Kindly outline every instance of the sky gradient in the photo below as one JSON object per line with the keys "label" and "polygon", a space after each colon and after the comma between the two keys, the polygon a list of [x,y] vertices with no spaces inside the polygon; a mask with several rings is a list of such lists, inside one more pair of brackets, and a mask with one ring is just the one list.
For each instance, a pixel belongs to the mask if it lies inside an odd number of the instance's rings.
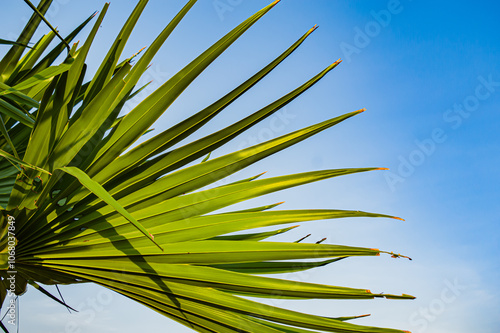
{"label": "sky gradient", "polygon": [[[364,288],[379,292],[412,294],[418,298],[413,301],[379,300],[363,301],[273,301],[278,305],[306,312],[331,316],[357,315],[371,312],[371,317],[358,320],[359,324],[398,328],[418,333],[498,333],[500,329],[500,252],[499,201],[500,127],[500,42],[498,18],[500,3],[493,1],[471,2],[459,1],[379,1],[283,0],[207,69],[165,113],[155,125],[156,133],[201,109],[265,66],[315,24],[320,26],[300,48],[269,75],[193,137],[197,138],[245,116],[289,92],[339,58],[344,61],[316,85],[278,113],[212,154],[217,156],[270,139],[332,117],[362,108],[368,111],[231,176],[232,181],[267,171],[266,177],[313,170],[350,167],[387,167],[391,170],[346,176],[276,193],[237,206],[251,207],[283,201],[282,209],[305,208],[354,209],[402,216],[406,222],[384,219],[350,219],[306,223],[276,240],[295,240],[311,232],[310,242],[326,237],[328,243],[378,248],[411,256],[414,260],[393,259],[388,256],[351,259],[304,273],[285,276],[296,280]],[[146,330],[153,332],[192,332],[186,328],[132,301],[93,285],[61,287],[65,300],[81,312],[70,315],[63,307],[31,289],[20,301],[21,332],[113,332],[128,333]],[[261,0],[199,0],[157,55],[142,82],[154,82],[131,102],[132,107],[240,22],[269,3]],[[124,59],[149,44],[185,2],[151,0],[123,53]],[[113,1],[89,55],[88,73],[94,72],[134,5],[134,1]],[[102,9],[103,1],[56,0],[46,17],[65,35],[96,10]],[[10,1],[4,5],[2,21],[3,39],[15,38],[32,12],[22,1]],[[83,42],[89,28],[79,36]]]}

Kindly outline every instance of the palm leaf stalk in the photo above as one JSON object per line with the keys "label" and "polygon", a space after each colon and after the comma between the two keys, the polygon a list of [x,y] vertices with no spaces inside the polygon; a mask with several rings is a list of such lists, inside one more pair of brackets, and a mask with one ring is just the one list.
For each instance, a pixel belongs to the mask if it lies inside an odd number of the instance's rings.
{"label": "palm leaf stalk", "polygon": [[[304,299],[410,299],[414,296],[376,293],[363,289],[290,281],[266,276],[270,274],[295,272],[327,265],[354,256],[400,255],[371,248],[300,242],[271,242],[268,238],[295,228],[284,224],[349,217],[395,217],[382,214],[332,209],[274,210],[279,204],[220,213],[219,209],[266,194],[325,179],[384,168],[359,168],[324,170],[267,178],[260,175],[221,186],[208,186],[268,156],[287,148],[364,111],[357,110],[238,151],[210,159],[210,153],[276,112],[306,91],[340,63],[336,61],[292,91],[245,118],[200,139],[177,145],[194,133],[256,84],[301,45],[316,28],[312,28],[269,64],[214,103],[140,144],[133,146],[191,83],[223,52],[247,30],[276,5],[276,1],[254,14],[220,39],[122,117],[120,112],[129,99],[143,88],[136,86],[156,53],[196,1],[190,0],[132,66],[130,57],[119,63],[125,45],[148,1],[141,0],[128,18],[92,79],[85,82],[86,59],[109,5],[105,4],[84,43],[69,45],[73,39],[94,17],[94,13],[64,39],[53,28],[30,48],[26,48],[41,20],[52,26],[43,16],[52,1],[42,0],[20,37],[11,47],[0,63],[0,212],[0,296],[3,303],[9,291],[21,296],[29,285],[70,309],[62,298],[53,295],[41,286],[93,282],[132,299],[199,332],[369,332],[388,333],[405,331],[357,325],[349,321],[365,316],[325,317],[302,313],[256,302],[241,296]],[[275,231],[251,232],[252,228],[279,226]],[[49,52],[49,46],[56,35],[63,40]],[[66,59],[60,64],[53,64],[62,53]]]}

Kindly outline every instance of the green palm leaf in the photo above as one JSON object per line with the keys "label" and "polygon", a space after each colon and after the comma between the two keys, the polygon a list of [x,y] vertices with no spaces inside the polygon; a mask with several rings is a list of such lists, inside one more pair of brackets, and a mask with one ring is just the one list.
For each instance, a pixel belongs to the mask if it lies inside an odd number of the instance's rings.
{"label": "green palm leaf", "polygon": [[[125,45],[148,1],[140,0],[110,47],[96,73],[86,82],[87,58],[93,53],[92,45],[110,4],[105,4],[83,45],[74,44],[61,64],[53,64],[69,43],[95,15],[90,17],[63,39],[43,16],[51,1],[41,1],[25,31],[0,63],[0,268],[0,288],[2,305],[7,296],[9,268],[16,271],[15,295],[23,294],[28,284],[69,309],[65,301],[51,294],[41,285],[93,283],[109,288],[199,332],[351,332],[392,333],[405,331],[352,324],[348,321],[366,316],[324,317],[289,310],[251,300],[245,297],[301,299],[414,299],[406,294],[374,293],[366,289],[292,281],[268,276],[314,269],[356,256],[402,255],[365,247],[303,242],[274,242],[267,239],[297,228],[292,224],[352,217],[399,218],[384,214],[335,209],[275,210],[281,203],[246,209],[231,209],[231,205],[267,194],[326,179],[384,168],[351,168],[313,171],[267,178],[256,176],[217,186],[215,182],[361,113],[364,109],[340,115],[253,146],[217,157],[212,152],[270,116],[311,88],[342,61],[336,61],[292,91],[243,119],[198,139],[179,145],[249,90],[294,52],[317,27],[310,29],[259,71],[210,105],[138,145],[133,146],[197,77],[244,33],[278,3],[273,2],[238,25],[168,80],[125,115],[120,114],[125,104],[145,87],[135,87],[151,60],[196,2],[190,0],[142,54],[120,61]],[[38,39],[33,49],[25,49],[42,18],[52,31]],[[43,57],[55,35],[64,40]],[[16,255],[14,263],[8,258],[14,246]],[[134,66],[130,60],[139,57]]]}
{"label": "green palm leaf", "polygon": [[31,48],[31,47],[25,44],[20,43],[15,41],[11,41],[3,39],[0,38],[0,44],[3,45],[13,45],[20,46],[24,47]]}

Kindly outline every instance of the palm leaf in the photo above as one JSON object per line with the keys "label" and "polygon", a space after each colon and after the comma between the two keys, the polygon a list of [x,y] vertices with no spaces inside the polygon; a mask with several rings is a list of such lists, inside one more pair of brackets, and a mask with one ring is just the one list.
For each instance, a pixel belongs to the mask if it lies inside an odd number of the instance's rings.
{"label": "palm leaf", "polygon": [[0,38],[0,44],[3,45],[13,45],[20,46],[24,47],[31,48],[29,45],[23,44],[15,41],[11,41],[3,39]]}
{"label": "palm leaf", "polygon": [[[95,15],[89,17],[65,38],[61,37],[44,15],[51,1],[41,1],[37,9],[25,0],[35,11],[25,30],[0,63],[0,240],[0,293],[2,304],[7,294],[7,268],[16,269],[15,295],[22,295],[29,284],[53,300],[71,309],[64,300],[51,294],[43,285],[95,283],[115,291],[199,332],[290,332],[350,332],[393,333],[405,331],[352,324],[351,320],[366,316],[325,317],[288,310],[251,300],[246,297],[286,299],[414,299],[411,295],[373,292],[367,289],[292,281],[269,276],[315,269],[357,256],[375,257],[384,254],[396,257],[405,256],[367,247],[303,242],[273,242],[268,238],[291,231],[300,223],[341,218],[399,218],[384,214],[335,209],[275,209],[280,203],[245,209],[233,209],[232,205],[268,194],[326,179],[384,168],[350,168],[313,171],[266,178],[262,174],[217,186],[216,182],[359,114],[363,109],[337,116],[253,146],[219,156],[214,151],[270,116],[311,88],[342,61],[336,61],[293,90],[244,118],[201,138],[189,141],[191,136],[259,82],[296,50],[317,27],[312,28],[252,76],[214,102],[138,145],[134,145],[198,76],[229,47],[276,5],[276,1],[249,17],[203,52],[126,114],[120,115],[125,104],[146,86],[135,87],[156,53],[197,1],[189,0],[146,50],[121,60],[126,44],[148,1],[140,0],[107,51],[97,71],[88,79],[86,60],[94,51],[91,47],[110,4],[105,5],[82,45],[69,43]],[[41,37],[32,50],[25,47],[42,19],[52,31]],[[15,245],[16,263],[8,262],[9,248]],[[49,52],[49,44],[57,35],[62,41]],[[68,54],[60,64],[54,63],[67,46]],[[15,220],[15,236],[8,231]],[[138,57],[137,64],[130,64],[133,57]]]}

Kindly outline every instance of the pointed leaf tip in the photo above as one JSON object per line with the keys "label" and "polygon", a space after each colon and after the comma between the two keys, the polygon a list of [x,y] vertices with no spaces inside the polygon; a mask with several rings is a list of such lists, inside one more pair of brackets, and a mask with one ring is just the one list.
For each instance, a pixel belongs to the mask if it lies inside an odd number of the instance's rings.
{"label": "pointed leaf tip", "polygon": [[296,241],[295,242],[295,243],[299,243],[304,240],[310,236],[312,235],[310,234],[309,234],[305,236]]}
{"label": "pointed leaf tip", "polygon": [[341,61],[335,61],[335,62],[328,66],[327,69],[330,70],[334,68],[339,65]]}
{"label": "pointed leaf tip", "polygon": [[273,7],[282,0],[277,0],[275,1],[271,4]]}
{"label": "pointed leaf tip", "polygon": [[315,25],[310,29],[309,30],[307,33],[307,35],[311,34],[312,32],[316,30],[319,26],[317,25]]}
{"label": "pointed leaf tip", "polygon": [[[387,299],[416,299],[416,297],[411,295],[405,294],[400,295],[402,296],[396,295],[381,295]],[[408,331],[403,331],[406,332]]]}
{"label": "pointed leaf tip", "polygon": [[133,59],[137,56],[144,50],[148,47],[145,47],[147,46],[143,47],[129,58],[129,61]]}
{"label": "pointed leaf tip", "polygon": [[338,60],[332,63],[329,67],[333,68],[340,64],[342,61],[340,58]]}
{"label": "pointed leaf tip", "polygon": [[393,216],[395,217],[391,217],[398,220],[405,221],[405,219],[399,217]]}
{"label": "pointed leaf tip", "polygon": [[389,168],[381,167],[379,168],[375,169],[377,170],[391,170]]}
{"label": "pointed leaf tip", "polygon": [[392,258],[405,258],[409,260],[411,260],[413,259],[409,257],[404,255],[393,253],[395,252],[384,252],[386,251],[382,252],[390,255],[391,255]]}
{"label": "pointed leaf tip", "polygon": [[320,244],[326,240],[328,238],[325,237],[320,240],[316,242],[316,244]]}
{"label": "pointed leaf tip", "polygon": [[351,113],[355,115],[365,112],[366,110],[367,109],[363,108],[352,112]]}

